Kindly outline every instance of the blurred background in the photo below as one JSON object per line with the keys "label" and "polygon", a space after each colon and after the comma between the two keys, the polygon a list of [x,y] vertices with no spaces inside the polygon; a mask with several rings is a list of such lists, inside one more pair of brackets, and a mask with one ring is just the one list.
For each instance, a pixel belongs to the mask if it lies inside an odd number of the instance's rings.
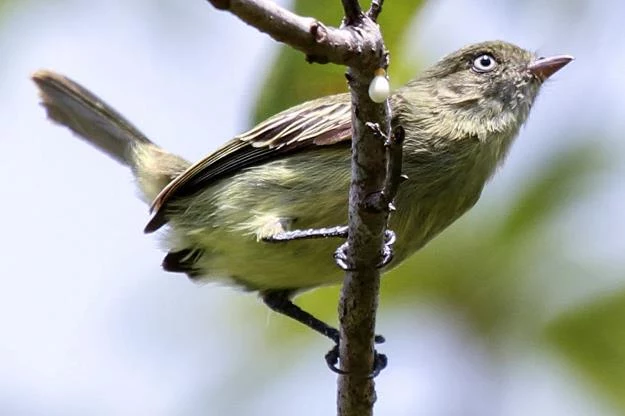
{"label": "blurred background", "polygon": [[[146,0],[84,1],[0,0],[0,168],[2,233],[0,247],[0,415],[327,415],[335,413],[335,375],[327,370],[322,357],[332,345],[315,334],[268,311],[255,296],[213,285],[197,286],[180,275],[162,272],[158,238],[141,233],[149,213],[137,197],[129,172],[46,120],[29,75],[39,68],[53,69],[76,79],[117,108],[157,143],[194,161],[261,118],[308,98],[346,90],[342,68],[306,64],[302,55],[279,46],[264,35],[202,1]],[[625,81],[624,2],[581,0],[444,0],[428,2],[388,0],[380,21],[391,53],[390,79],[397,87],[440,57],[468,43],[501,38],[547,55],[568,53],[578,58],[547,83],[504,168],[497,174],[474,209],[404,265],[384,277],[378,329],[388,340],[379,350],[389,355],[390,365],[377,380],[377,415],[569,415],[625,415],[625,191],[622,183],[625,170]],[[299,297],[298,304],[335,323],[338,288],[327,288]],[[282,3],[334,26],[341,17],[339,0],[299,1]]]}

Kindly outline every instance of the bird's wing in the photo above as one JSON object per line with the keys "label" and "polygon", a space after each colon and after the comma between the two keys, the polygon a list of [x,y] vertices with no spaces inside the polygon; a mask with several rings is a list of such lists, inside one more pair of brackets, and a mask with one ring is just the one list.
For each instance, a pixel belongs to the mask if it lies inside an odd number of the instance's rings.
{"label": "bird's wing", "polygon": [[345,93],[308,102],[284,111],[270,118],[248,131],[236,137],[214,152],[191,166],[178,177],[168,184],[153,201],[152,208],[154,215],[145,228],[145,232],[153,232],[166,223],[165,213],[168,203],[177,198],[193,194],[217,179],[240,170],[289,153],[296,152],[318,146],[325,146],[351,141],[351,121],[349,96]]}

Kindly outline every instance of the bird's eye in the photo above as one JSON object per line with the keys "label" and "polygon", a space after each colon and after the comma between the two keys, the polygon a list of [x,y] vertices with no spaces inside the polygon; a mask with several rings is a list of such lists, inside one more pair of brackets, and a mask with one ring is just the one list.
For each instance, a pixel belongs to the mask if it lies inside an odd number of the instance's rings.
{"label": "bird's eye", "polygon": [[491,71],[497,66],[497,62],[493,56],[489,54],[483,54],[474,59],[473,64],[473,69],[477,72],[482,73]]}

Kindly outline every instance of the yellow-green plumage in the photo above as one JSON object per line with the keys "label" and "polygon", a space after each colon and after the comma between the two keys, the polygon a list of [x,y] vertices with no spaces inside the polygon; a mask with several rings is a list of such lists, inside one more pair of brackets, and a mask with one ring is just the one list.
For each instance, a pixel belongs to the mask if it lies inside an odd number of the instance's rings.
{"label": "yellow-green plumage", "polygon": [[[335,239],[302,240],[279,244],[264,242],[264,238],[286,230],[328,227],[346,224],[348,187],[350,178],[350,101],[347,94],[326,97],[286,110],[229,142],[220,149],[193,165],[157,147],[101,101],[68,79],[42,71],[33,77],[42,90],[43,103],[52,119],[67,126],[132,169],[146,200],[154,202],[155,215],[146,229],[152,231],[167,223],[165,246],[170,253],[164,260],[164,269],[183,272],[198,280],[229,280],[247,289],[265,291],[287,289],[294,292],[342,281],[343,272],[335,266],[332,255],[339,242]],[[533,54],[508,43],[496,41],[469,46],[448,56],[391,96],[392,124],[402,126],[406,133],[404,144],[404,172],[409,178],[399,189],[390,223],[397,236],[392,268],[420,248],[475,204],[484,185],[504,158],[521,125],[526,119],[543,79],[565,64],[543,76],[528,68],[537,60]],[[489,62],[488,56],[497,64],[491,69],[483,70]]]}

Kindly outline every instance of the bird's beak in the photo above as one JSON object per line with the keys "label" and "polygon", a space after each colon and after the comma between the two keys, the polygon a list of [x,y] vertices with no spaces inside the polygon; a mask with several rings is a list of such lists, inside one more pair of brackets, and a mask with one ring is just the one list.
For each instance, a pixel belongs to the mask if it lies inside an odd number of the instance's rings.
{"label": "bird's beak", "polygon": [[543,58],[545,57],[537,58],[535,61],[528,65],[528,69],[530,73],[538,78],[543,81],[562,68],[574,59],[572,56],[566,55],[561,55],[557,56]]}

